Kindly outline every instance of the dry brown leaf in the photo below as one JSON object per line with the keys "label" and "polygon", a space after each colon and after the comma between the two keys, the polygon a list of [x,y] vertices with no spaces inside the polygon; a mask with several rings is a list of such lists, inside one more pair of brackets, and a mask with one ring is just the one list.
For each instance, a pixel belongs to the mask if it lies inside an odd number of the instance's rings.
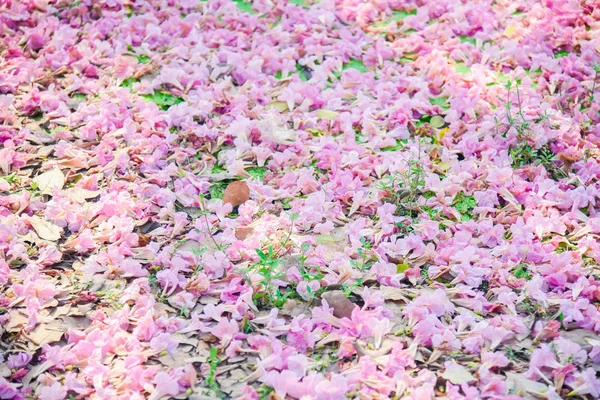
{"label": "dry brown leaf", "polygon": [[228,185],[223,194],[223,198],[222,199],[224,203],[228,203],[235,207],[240,205],[244,203],[249,200],[250,191],[248,186],[245,181],[234,181]]}
{"label": "dry brown leaf", "polygon": [[55,321],[49,324],[40,324],[32,331],[23,335],[27,339],[36,345],[39,346],[50,343],[54,343],[60,341],[62,337],[66,330],[66,328],[62,322],[58,321]]}
{"label": "dry brown leaf", "polygon": [[411,291],[405,289],[397,288],[386,286],[380,286],[380,290],[385,300],[398,301],[402,301],[408,303],[411,299],[405,296]]}
{"label": "dry brown leaf", "polygon": [[235,235],[237,239],[242,240],[244,240],[251,235],[254,231],[255,230],[251,227],[242,227],[244,228],[239,228],[235,231]]}
{"label": "dry brown leaf", "polygon": [[28,218],[28,220],[40,238],[51,241],[56,241],[60,239],[64,229],[38,216],[33,216]]}
{"label": "dry brown leaf", "polygon": [[33,181],[37,186],[41,194],[52,195],[55,188],[62,189],[66,181],[65,176],[59,168],[55,168],[51,170],[43,173],[34,178]]}
{"label": "dry brown leaf", "polygon": [[338,318],[342,318],[345,317],[350,318],[353,310],[357,306],[347,298],[342,291],[334,290],[335,291],[325,292],[321,297],[326,300],[329,306],[333,308],[333,315]]}

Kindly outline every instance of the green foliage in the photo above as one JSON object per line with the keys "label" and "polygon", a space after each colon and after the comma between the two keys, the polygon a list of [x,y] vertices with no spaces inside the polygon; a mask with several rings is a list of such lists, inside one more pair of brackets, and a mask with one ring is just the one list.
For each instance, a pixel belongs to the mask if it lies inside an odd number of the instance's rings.
{"label": "green foliage", "polygon": [[238,9],[244,12],[251,14],[257,14],[257,12],[252,9],[252,2],[247,2],[243,0],[233,0],[233,2],[237,4]]}
{"label": "green foliage", "polygon": [[383,200],[396,205],[398,215],[405,215],[416,216],[418,213],[416,209],[417,201],[423,192],[425,173],[420,154],[421,152],[419,147],[419,158],[408,161],[408,167],[404,172],[387,175],[380,182],[380,189],[387,192]]}
{"label": "green foliage", "polygon": [[382,152],[393,152],[398,151],[405,147],[408,141],[409,140],[403,139],[399,140],[396,140],[396,145],[394,146],[386,147],[381,149]]}
{"label": "green foliage", "polygon": [[363,237],[361,237],[360,240],[362,247],[358,248],[357,253],[358,251],[359,260],[350,260],[351,264],[360,271],[364,272],[372,266],[373,262],[369,254],[369,250],[371,250],[373,245],[372,243]]}
{"label": "green foliage", "polygon": [[461,212],[461,220],[466,221],[472,219],[472,215],[471,214],[473,210],[477,205],[476,199],[472,196],[465,196],[463,192],[459,192],[455,198],[453,205],[460,214]]}
{"label": "green foliage", "polygon": [[472,37],[468,36],[460,35],[459,38],[460,39],[462,43],[470,43],[474,45],[476,45],[476,39]]}
{"label": "green foliage", "polygon": [[444,109],[446,110],[450,108],[449,104],[448,103],[448,98],[444,97],[441,97],[437,98],[429,98],[429,100],[430,104],[439,106]]}
{"label": "green foliage", "polygon": [[467,66],[462,63],[457,63],[455,67],[456,72],[460,74],[467,74],[471,72],[471,67]]}
{"label": "green foliage", "polygon": [[346,297],[350,297],[356,288],[361,287],[362,287],[362,278],[359,278],[354,281],[350,283],[346,282],[342,284],[342,288],[341,288],[343,292]]}
{"label": "green foliage", "polygon": [[146,64],[150,62],[151,61],[150,57],[149,57],[145,55],[137,55],[138,63],[142,64]]}
{"label": "green foliage", "polygon": [[259,181],[263,181],[264,177],[268,171],[267,168],[263,167],[251,167],[246,170],[253,178],[259,180]]}
{"label": "green foliage", "polygon": [[268,306],[281,308],[287,300],[294,292],[290,291],[282,293],[275,281],[282,279],[286,275],[282,268],[279,268],[281,261],[274,252],[271,245],[266,253],[259,249],[256,249],[256,252],[259,257],[258,263],[252,264],[248,270],[259,274],[262,278],[255,290],[253,299],[262,303]]}
{"label": "green foliage", "polygon": [[554,58],[558,58],[557,59],[565,57],[569,55],[570,53],[567,51],[559,51],[555,53],[554,54]]}
{"label": "green foliage", "polygon": [[521,263],[510,272],[517,278],[523,278],[527,280],[528,280],[532,279],[532,275],[530,270],[528,269],[526,264]]}
{"label": "green foliage", "polygon": [[515,130],[517,134],[517,142],[510,147],[509,152],[513,161],[513,167],[516,168],[528,165],[543,165],[551,176],[556,180],[566,177],[566,173],[554,163],[555,157],[548,144],[538,148],[533,145],[534,141],[534,135],[531,128],[533,124],[541,123],[547,120],[546,114],[538,114],[537,119],[533,120],[527,119],[522,108],[521,93],[519,87],[521,80],[517,79],[515,87],[515,91],[517,98],[517,110],[513,115],[511,97],[513,86],[512,81],[508,81],[506,85],[507,91],[507,101],[505,102],[506,116],[508,123],[508,128],[504,135],[511,129]]}
{"label": "green foliage", "polygon": [[227,180],[223,180],[221,181],[215,182],[211,185],[209,189],[209,193],[211,197],[211,199],[222,199],[223,197],[224,192],[227,187],[234,180],[228,179]]}
{"label": "green foliage", "polygon": [[[307,74],[310,69],[301,65],[300,63],[296,63],[296,71],[295,73],[299,76],[300,80],[305,82],[309,80],[309,76]],[[282,79],[283,75],[281,71],[279,71],[273,76],[277,79]]]}
{"label": "green foliage", "polygon": [[[216,164],[215,164],[212,169],[211,172],[213,174],[215,174],[227,172],[228,171],[224,168]],[[198,154],[200,154],[199,152]]]}
{"label": "green foliage", "polygon": [[289,0],[289,3],[292,4],[305,8],[309,8],[310,7],[310,3],[308,1],[304,0]]}
{"label": "green foliage", "polygon": [[121,83],[120,87],[125,87],[131,90],[133,86],[133,84],[139,82],[139,80],[135,79],[132,77],[126,79]]}
{"label": "green foliage", "polygon": [[226,397],[224,393],[220,391],[220,386],[216,379],[217,369],[218,365],[222,362],[220,361],[217,355],[217,347],[211,347],[209,355],[209,359],[207,360],[207,364],[209,368],[204,384],[209,390],[207,394],[212,392],[212,394],[218,398],[222,398]]}
{"label": "green foliage", "polygon": [[368,72],[368,68],[364,65],[363,61],[354,59],[350,59],[342,68],[342,70],[351,69],[349,68],[355,69],[362,73]]}
{"label": "green foliage", "polygon": [[156,104],[163,110],[168,110],[171,106],[182,103],[183,99],[180,97],[175,96],[167,92],[163,91],[157,91],[151,95],[141,95],[143,98]]}

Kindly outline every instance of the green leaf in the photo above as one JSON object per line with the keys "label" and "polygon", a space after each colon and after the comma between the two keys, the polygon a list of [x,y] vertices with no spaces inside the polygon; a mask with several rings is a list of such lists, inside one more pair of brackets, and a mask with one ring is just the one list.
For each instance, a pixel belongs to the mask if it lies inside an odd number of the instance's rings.
{"label": "green leaf", "polygon": [[258,249],[256,249],[256,252],[258,256],[259,256],[261,260],[265,261],[267,260],[267,256],[262,250]]}
{"label": "green leaf", "polygon": [[252,2],[246,2],[242,0],[233,0],[233,2],[237,4],[238,9],[244,12],[251,14],[257,14],[257,12],[252,9]]}
{"label": "green leaf", "polygon": [[126,79],[121,83],[120,87],[125,87],[129,89],[132,89],[133,83],[135,83],[139,81],[137,80],[132,77]]}
{"label": "green leaf", "polygon": [[456,72],[460,74],[466,74],[471,72],[471,67],[465,65],[461,63],[458,63],[455,68]]}
{"label": "green leaf", "polygon": [[289,0],[289,3],[292,4],[302,7],[307,8],[311,7],[310,6],[310,4],[305,0]]}
{"label": "green leaf", "polygon": [[429,98],[429,100],[430,104],[435,105],[437,105],[444,109],[449,109],[449,105],[447,104],[448,100],[448,98],[446,97],[439,97],[437,98]]}
{"label": "green leaf", "polygon": [[410,267],[411,266],[407,263],[403,263],[401,264],[397,264],[397,273],[402,273],[409,269]]}
{"label": "green leaf", "polygon": [[557,59],[565,57],[569,55],[570,53],[567,51],[560,51],[554,54],[554,58],[558,58]]}
{"label": "green leaf", "polygon": [[228,171],[224,168],[216,164],[215,164],[212,169],[211,172],[213,174],[215,174],[227,172]]}
{"label": "green leaf", "polygon": [[345,70],[351,68],[355,69],[362,73],[366,72],[369,70],[367,68],[361,60],[351,59],[350,59],[348,63],[344,64],[344,65],[341,70]]}
{"label": "green leaf", "polygon": [[409,141],[405,140],[397,140],[395,146],[386,147],[381,149],[382,152],[392,152],[401,150],[407,143]]}
{"label": "green leaf", "polygon": [[142,64],[146,64],[150,62],[151,58],[145,55],[137,55],[138,63]]}
{"label": "green leaf", "polygon": [[167,92],[162,91],[158,91],[151,95],[142,95],[140,96],[158,105],[160,109],[167,110],[173,105],[179,104],[183,102],[183,98],[175,96]]}
{"label": "green leaf", "polygon": [[465,196],[463,192],[460,192],[455,198],[453,205],[458,212],[462,214],[461,221],[471,220],[471,213],[473,209],[477,206],[477,202],[473,196]]}
{"label": "green leaf", "polygon": [[335,120],[339,114],[339,112],[324,109],[320,109],[316,111],[316,114],[319,119],[328,120]]}
{"label": "green leaf", "polygon": [[472,37],[468,36],[460,35],[459,37],[462,43],[470,43],[474,45],[476,45],[476,39]]}

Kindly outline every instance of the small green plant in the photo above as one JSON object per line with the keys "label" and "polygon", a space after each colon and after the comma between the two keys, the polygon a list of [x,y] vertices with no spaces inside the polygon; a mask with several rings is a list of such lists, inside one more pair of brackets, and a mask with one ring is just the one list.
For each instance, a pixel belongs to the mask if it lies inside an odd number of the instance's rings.
{"label": "small green plant", "polygon": [[473,209],[477,206],[477,202],[473,196],[466,196],[463,192],[459,192],[456,196],[453,204],[455,208],[461,215],[461,221],[467,221],[472,219],[472,213]]}
{"label": "small green plant", "polygon": [[383,178],[380,184],[380,189],[386,192],[384,200],[396,205],[396,211],[398,215],[408,215],[415,218],[418,215],[417,202],[420,196],[424,193],[425,177],[425,172],[421,158],[421,141],[419,140],[418,156],[417,159],[412,159],[408,161],[408,167],[404,172],[400,173],[390,174]]}
{"label": "small green plant", "polygon": [[220,391],[220,386],[216,379],[218,365],[221,363],[217,355],[217,347],[211,347],[209,354],[209,358],[207,361],[208,369],[207,374],[205,380],[205,385],[211,390],[205,394],[209,395],[211,391],[217,398],[221,398],[225,397],[224,393]]}
{"label": "small green plant", "polygon": [[354,282],[350,283],[343,283],[342,286],[342,291],[346,297],[350,297],[356,288],[361,287],[362,287],[362,278],[357,278]]}
{"label": "small green plant", "polygon": [[259,249],[256,249],[256,252],[259,257],[259,262],[250,266],[249,271],[256,272],[262,277],[253,297],[254,299],[268,306],[282,307],[285,303],[287,299],[293,292],[289,291],[282,294],[276,281],[280,279],[285,275],[283,271],[279,266],[281,261],[276,255],[271,245],[266,253]]}
{"label": "small green plant", "polygon": [[523,278],[527,280],[533,279],[532,278],[532,274],[530,270],[528,269],[526,264],[521,263],[515,268],[510,272],[517,278]]}
{"label": "small green plant", "polygon": [[592,87],[589,93],[589,99],[590,105],[592,104],[594,100],[594,96],[596,85],[597,80],[600,75],[600,65],[596,64],[595,62],[593,67],[595,73],[594,77]]}
{"label": "small green plant", "polygon": [[350,260],[351,264],[360,271],[364,272],[369,269],[373,262],[370,257],[369,252],[372,248],[373,244],[365,238],[361,237],[360,240],[362,247],[358,248],[357,252],[360,260]]}
{"label": "small green plant", "polygon": [[16,173],[14,172],[10,174],[2,177],[2,179],[6,180],[9,183],[14,184],[12,183],[17,183],[18,179]]}
{"label": "small green plant", "polygon": [[[528,120],[525,115],[522,105],[521,92],[519,88],[522,80],[516,79],[515,91],[517,99],[517,111],[513,114],[513,105],[511,98],[513,87],[512,81],[508,81],[506,85],[507,93],[507,99],[504,104],[506,111],[506,115],[508,126],[503,136],[507,134],[510,129],[514,129],[517,134],[517,142],[510,147],[509,152],[513,161],[513,167],[517,168],[529,165],[542,165],[555,180],[561,179],[567,176],[565,172],[554,163],[555,157],[548,144],[537,148],[535,142],[532,125],[542,123],[548,121],[548,115],[538,113],[537,118],[533,120]],[[497,124],[498,127],[502,124]]]}

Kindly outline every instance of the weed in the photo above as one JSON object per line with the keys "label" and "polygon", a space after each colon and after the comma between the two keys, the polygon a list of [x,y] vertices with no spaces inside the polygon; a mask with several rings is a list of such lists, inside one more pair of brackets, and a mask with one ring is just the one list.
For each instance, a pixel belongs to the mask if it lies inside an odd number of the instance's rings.
{"label": "weed", "polygon": [[527,280],[531,280],[532,278],[532,274],[530,270],[528,269],[526,264],[521,263],[515,268],[510,272],[517,278],[523,278]]}
{"label": "weed", "polygon": [[360,242],[361,240],[362,247],[358,248],[357,252],[360,258],[359,260],[350,260],[351,264],[359,270],[359,271],[364,272],[369,269],[373,262],[368,254],[367,254],[370,249],[372,249],[373,244],[366,239],[361,237]]}
{"label": "weed", "polygon": [[272,398],[270,394],[274,392],[274,389],[271,387],[265,384],[263,384],[257,389],[257,393],[259,397],[261,400],[265,399],[269,399]]}
{"label": "weed", "polygon": [[213,242],[218,250],[223,250],[223,246],[217,242],[212,231],[212,227],[208,220],[208,212],[205,205],[205,199],[203,194],[200,194],[201,206],[201,212],[204,217],[205,222],[207,230],[207,232],[210,236]]}
{"label": "weed", "polygon": [[271,245],[266,253],[259,249],[256,249],[256,252],[259,257],[258,263],[252,264],[248,270],[258,273],[262,278],[257,289],[256,289],[253,298],[260,301],[264,304],[269,306],[282,307],[293,292],[288,291],[284,294],[282,294],[276,281],[284,277],[284,271],[279,267],[281,260],[276,255]]}
{"label": "weed", "polygon": [[598,78],[600,75],[600,65],[596,64],[595,62],[593,67],[595,72],[592,87],[589,93],[589,99],[590,105],[593,103],[594,99],[594,95],[596,86],[596,82]]}
{"label": "weed", "polygon": [[381,180],[380,188],[387,193],[383,200],[396,205],[397,214],[402,215],[408,215],[415,218],[418,214],[417,207],[417,202],[419,198],[423,193],[425,173],[421,158],[421,142],[419,139],[418,159],[412,159],[408,161],[408,168],[402,173],[397,173],[388,175]]}
{"label": "weed", "polygon": [[[542,165],[555,180],[561,179],[567,176],[565,172],[554,163],[555,156],[547,144],[537,149],[534,142],[534,135],[531,128],[533,124],[541,123],[548,120],[547,115],[538,113],[537,119],[533,120],[528,120],[525,116],[522,105],[521,93],[519,87],[521,80],[517,79],[514,86],[517,99],[517,112],[513,115],[511,98],[513,86],[512,82],[508,81],[506,85],[507,93],[507,99],[505,103],[506,115],[508,126],[503,136],[512,128],[517,132],[517,142],[510,147],[509,152],[513,161],[513,167],[517,168],[529,165]],[[502,124],[497,124],[498,127]]]}
{"label": "weed", "polygon": [[218,366],[221,362],[217,356],[217,347],[211,347],[209,355],[209,359],[207,360],[208,370],[206,375],[205,384],[210,390],[217,398],[222,398],[226,396],[220,391],[220,386],[216,379],[216,371]]}
{"label": "weed", "polygon": [[453,204],[455,208],[461,215],[461,221],[467,221],[473,219],[471,214],[473,210],[477,205],[477,202],[473,196],[466,196],[463,192],[459,192],[456,196]]}
{"label": "weed", "polygon": [[352,294],[355,289],[362,286],[362,278],[357,278],[354,282],[350,283],[343,283],[342,286],[342,290],[345,296],[348,297]]}

